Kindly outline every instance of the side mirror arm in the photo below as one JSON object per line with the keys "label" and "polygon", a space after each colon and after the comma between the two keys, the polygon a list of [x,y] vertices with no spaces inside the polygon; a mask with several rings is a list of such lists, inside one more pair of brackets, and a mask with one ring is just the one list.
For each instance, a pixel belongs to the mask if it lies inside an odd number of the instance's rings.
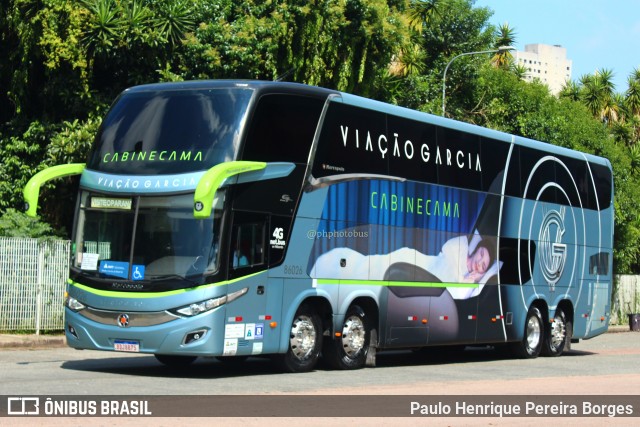
{"label": "side mirror arm", "polygon": [[53,179],[69,176],[81,174],[85,168],[85,164],[75,163],[77,164],[68,164],[53,166],[39,172],[30,179],[23,190],[23,194],[25,202],[25,213],[31,217],[35,217],[37,211],[40,188],[44,183]]}
{"label": "side mirror arm", "polygon": [[267,165],[266,162],[243,161],[232,161],[219,164],[209,169],[200,179],[196,187],[194,197],[194,218],[199,219],[203,219],[208,218],[211,214],[212,206],[216,191],[220,186],[224,180],[232,176],[247,172],[264,169]]}

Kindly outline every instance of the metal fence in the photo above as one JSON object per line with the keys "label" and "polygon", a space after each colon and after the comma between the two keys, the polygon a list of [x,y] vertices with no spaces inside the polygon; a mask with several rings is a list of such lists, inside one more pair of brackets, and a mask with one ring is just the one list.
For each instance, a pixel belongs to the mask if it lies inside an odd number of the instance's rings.
{"label": "metal fence", "polygon": [[63,329],[63,307],[65,286],[69,270],[70,241],[0,237],[0,331],[34,331],[38,334],[42,331]]}
{"label": "metal fence", "polygon": [[640,314],[640,276],[636,275],[619,275],[615,277],[615,284],[612,295],[611,316],[611,324],[624,324],[628,319],[628,315]]}

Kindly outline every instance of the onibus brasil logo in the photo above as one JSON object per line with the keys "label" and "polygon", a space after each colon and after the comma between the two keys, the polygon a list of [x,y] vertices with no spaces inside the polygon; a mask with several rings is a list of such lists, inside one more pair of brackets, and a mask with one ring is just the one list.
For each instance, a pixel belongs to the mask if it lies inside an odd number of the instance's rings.
{"label": "onibus brasil logo", "polygon": [[550,290],[553,291],[563,272],[565,265],[567,254],[567,245],[562,242],[562,238],[565,232],[564,220],[566,208],[562,207],[560,211],[552,210],[546,213],[543,219],[539,236],[539,242],[540,260],[542,273],[549,286]]}

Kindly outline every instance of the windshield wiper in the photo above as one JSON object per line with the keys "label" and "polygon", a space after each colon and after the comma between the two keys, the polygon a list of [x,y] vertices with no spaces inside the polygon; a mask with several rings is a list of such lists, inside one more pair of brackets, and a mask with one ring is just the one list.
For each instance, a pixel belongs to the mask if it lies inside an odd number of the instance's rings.
{"label": "windshield wiper", "polygon": [[203,282],[199,282],[190,278],[176,274],[169,274],[167,275],[147,276],[146,279],[151,282],[157,282],[168,281],[172,280],[185,281],[195,286],[203,285]]}

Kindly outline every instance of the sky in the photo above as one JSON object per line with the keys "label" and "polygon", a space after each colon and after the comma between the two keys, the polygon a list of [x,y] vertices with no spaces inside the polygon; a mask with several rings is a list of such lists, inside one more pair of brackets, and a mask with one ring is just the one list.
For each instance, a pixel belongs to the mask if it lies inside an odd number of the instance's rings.
{"label": "sky", "polygon": [[640,0],[476,0],[475,7],[487,7],[495,12],[489,22],[496,26],[506,22],[516,31],[516,42],[514,46],[520,51],[524,51],[524,45],[538,43],[561,46],[567,49],[567,58],[572,60],[572,80],[577,81],[582,75],[592,74],[598,69],[609,69],[613,71],[616,92],[624,93],[628,89],[627,78],[635,68],[640,68]]}

